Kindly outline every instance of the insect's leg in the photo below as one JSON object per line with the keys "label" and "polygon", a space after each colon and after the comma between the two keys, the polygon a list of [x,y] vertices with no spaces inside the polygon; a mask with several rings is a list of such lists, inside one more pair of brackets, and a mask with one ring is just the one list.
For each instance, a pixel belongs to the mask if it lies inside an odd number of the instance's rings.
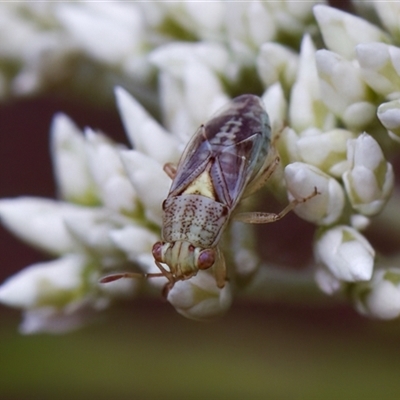
{"label": "insect's leg", "polygon": [[249,223],[257,224],[274,222],[282,218],[299,204],[303,203],[307,201],[320,193],[318,192],[315,186],[313,193],[306,197],[301,199],[296,199],[290,202],[281,212],[277,213],[252,212],[246,212],[240,213],[234,216],[234,219],[242,222]]}
{"label": "insect's leg", "polygon": [[215,265],[214,271],[218,288],[222,288],[225,286],[226,280],[226,268],[225,259],[223,253],[218,248],[216,249],[218,256],[217,261]]}
{"label": "insect's leg", "polygon": [[175,164],[171,163],[166,163],[163,168],[164,172],[172,179],[174,179],[176,175],[177,167]]}

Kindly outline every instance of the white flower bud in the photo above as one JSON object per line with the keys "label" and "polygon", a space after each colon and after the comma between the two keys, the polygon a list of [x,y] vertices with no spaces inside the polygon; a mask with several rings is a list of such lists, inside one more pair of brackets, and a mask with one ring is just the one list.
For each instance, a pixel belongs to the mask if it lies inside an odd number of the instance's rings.
{"label": "white flower bud", "polygon": [[111,3],[106,7],[101,5],[93,6],[86,6],[77,7],[76,4],[66,2],[58,5],[55,10],[58,21],[64,28],[76,41],[86,53],[104,63],[113,65],[120,62],[132,52],[139,53],[142,38],[144,30],[143,23],[143,19],[138,9],[131,7],[127,8],[125,4]]}
{"label": "white flower bud", "polygon": [[145,206],[145,217],[158,225],[161,225],[162,215],[162,203],[167,196],[171,184],[171,180],[163,170],[162,166],[157,162],[151,158],[135,150],[122,150],[121,157],[129,178],[133,185],[137,194],[141,201]]}
{"label": "white flower bud", "polygon": [[199,271],[197,275],[187,280],[176,282],[168,294],[167,300],[171,303],[178,312],[188,318],[196,320],[209,320],[221,315],[229,309],[232,301],[231,285],[227,281],[223,289],[218,289],[215,278],[212,274],[206,271]]}
{"label": "white flower bud", "polygon": [[344,172],[348,169],[348,162],[346,157],[347,149],[347,140],[354,138],[354,134],[352,132],[342,129],[335,129],[328,132],[311,135],[303,136],[298,139],[297,143],[299,155],[304,162],[315,166],[323,171],[336,177],[341,177]]}
{"label": "white flower bud", "polygon": [[348,59],[354,59],[354,54],[355,46],[360,43],[376,42],[381,41],[386,42],[390,42],[389,38],[382,30],[363,19],[332,7],[324,5],[318,5],[314,7],[313,11],[324,40],[326,47]]}
{"label": "white flower bud", "polygon": [[315,280],[317,284],[321,291],[328,295],[332,295],[338,292],[342,289],[342,282],[330,272],[330,271],[323,267],[319,267],[315,272]]}
{"label": "white flower bud", "polygon": [[268,113],[269,118],[272,132],[272,136],[275,133],[280,133],[285,125],[285,123],[287,112],[287,103],[281,86],[279,82],[277,82],[269,87],[262,96],[263,102]]}
{"label": "white flower bud", "polygon": [[154,243],[160,240],[159,237],[148,229],[141,226],[137,226],[130,224],[131,225],[121,228],[123,229],[114,230],[109,233],[111,239],[118,248],[125,252],[128,259],[132,261],[136,261],[136,259],[140,254],[147,253],[151,254]]}
{"label": "white flower bud", "polygon": [[219,43],[215,42],[169,42],[153,50],[148,57],[151,63],[176,78],[181,78],[188,63],[195,61],[203,63],[213,70],[225,75],[227,71],[229,59],[229,53],[226,47]]}
{"label": "white flower bud", "polygon": [[389,136],[395,141],[400,142],[400,100],[394,100],[389,102],[381,104],[378,108],[377,115],[379,119],[382,124],[388,131]]}
{"label": "white flower bud", "polygon": [[164,113],[165,124],[168,128],[176,137],[180,138],[183,143],[187,143],[199,126],[209,119],[212,114],[228,102],[229,98],[224,91],[220,79],[214,71],[204,63],[192,60],[187,62],[180,77],[176,78],[167,72],[161,71],[159,80],[160,92],[160,99]]}
{"label": "white flower bud", "polygon": [[53,119],[51,130],[51,152],[56,180],[59,193],[64,200],[84,205],[88,205],[97,204],[99,201],[97,189],[90,172],[87,161],[84,137],[81,132],[73,122],[64,114],[58,112]]}
{"label": "white flower bud", "polygon": [[389,198],[394,185],[394,175],[392,166],[386,160],[378,143],[369,135],[364,133],[356,139],[348,140],[348,148],[347,157],[350,163],[350,169],[343,174],[343,180],[349,198],[353,208],[359,212],[368,216],[376,214],[380,212]]}
{"label": "white flower bud", "polygon": [[32,245],[52,254],[61,254],[75,251],[77,247],[77,243],[70,234],[66,228],[65,223],[65,218],[75,216],[78,218],[85,216],[88,212],[90,215],[90,208],[77,206],[48,199],[28,197],[22,197],[14,199],[0,199],[0,215],[2,222],[7,228],[21,239]]}
{"label": "white flower bud", "polygon": [[400,39],[400,28],[399,24],[400,16],[400,4],[396,1],[375,1],[372,3],[375,10],[379,17],[380,21],[387,31],[391,33],[395,40],[394,41],[398,43]]}
{"label": "white flower bud", "polygon": [[276,25],[273,17],[268,9],[259,1],[250,3],[238,2],[233,2],[227,6],[225,17],[228,40],[235,51],[239,48],[238,43],[246,47],[248,51],[259,47],[261,44],[272,40],[276,34]]}
{"label": "white flower bud", "polygon": [[369,280],[372,275],[374,263],[375,251],[366,239],[355,229],[348,226],[337,226],[323,233],[316,241],[314,247],[314,251],[316,260],[326,266],[336,279],[350,282],[363,281]]}
{"label": "white flower bud", "polygon": [[86,213],[79,215],[69,215],[64,217],[64,221],[67,228],[71,234],[84,249],[90,249],[101,261],[104,266],[116,264],[123,258],[121,253],[110,237],[110,231],[125,224],[128,224],[132,221],[128,218],[114,213],[109,210],[101,208],[89,208]]}
{"label": "white flower bud", "polygon": [[62,334],[70,332],[80,328],[85,325],[96,316],[97,313],[104,307],[98,308],[94,308],[93,305],[88,302],[75,302],[61,308],[50,306],[24,310],[23,314],[23,318],[19,328],[20,333],[28,335],[33,334],[47,333],[50,334]]}
{"label": "white flower bud", "polygon": [[306,34],[302,41],[300,55],[299,66],[296,81],[292,87],[289,113],[290,119],[290,126],[299,133],[309,127],[328,128],[332,124],[333,120],[321,99],[320,85],[317,72],[315,54],[315,47],[310,37]]}
{"label": "white flower bud", "polygon": [[316,54],[316,64],[320,81],[322,98],[327,107],[336,115],[341,118],[346,125],[352,129],[358,129],[358,127],[368,125],[375,117],[376,108],[374,104],[368,102],[370,90],[362,78],[360,71],[354,64],[339,55],[327,50],[319,50]]}
{"label": "white flower bud", "polygon": [[286,89],[290,88],[295,80],[298,66],[298,55],[292,50],[280,44],[272,42],[267,42],[261,45],[259,54],[256,61],[258,74],[263,82],[265,87],[268,87],[278,82]]}
{"label": "white flower bud", "polygon": [[317,168],[301,162],[296,162],[286,166],[285,171],[285,176],[289,199],[291,201],[295,199],[300,200],[312,195],[316,187],[318,194],[303,203],[299,204],[295,207],[294,212],[302,218],[308,221],[321,225],[329,225],[336,221],[342,213],[344,207],[345,201],[343,190],[339,183],[334,179]]}
{"label": "white flower bud", "polygon": [[123,122],[125,130],[135,150],[139,151],[163,164],[167,162],[173,162],[179,159],[178,148],[178,144],[175,138],[170,134],[151,117],[147,112],[127,91],[120,87],[116,87],[115,92],[117,103]]}
{"label": "white flower bud", "polygon": [[83,284],[84,270],[86,266],[86,261],[84,257],[77,255],[69,255],[52,261],[34,264],[28,267],[7,279],[0,287],[0,302],[13,307],[26,308],[32,308],[44,306],[62,306],[70,302],[75,300],[82,295],[79,291]]}
{"label": "white flower bud", "polygon": [[90,129],[85,129],[88,160],[92,173],[94,179],[97,184],[103,206],[112,210],[122,213],[133,214],[137,207],[137,198],[133,187],[128,177],[120,157],[118,147],[101,134],[96,133]]}
{"label": "white flower bud", "polygon": [[367,44],[361,44],[356,47],[357,58],[360,65],[361,73],[363,78],[366,82],[374,91],[383,96],[398,97],[400,93],[400,48],[382,43],[369,43]]}
{"label": "white flower bud", "polygon": [[392,267],[393,268],[379,269],[374,272],[371,281],[356,285],[353,294],[357,310],[363,314],[376,318],[384,319],[386,320],[396,318],[400,316],[400,268]]}

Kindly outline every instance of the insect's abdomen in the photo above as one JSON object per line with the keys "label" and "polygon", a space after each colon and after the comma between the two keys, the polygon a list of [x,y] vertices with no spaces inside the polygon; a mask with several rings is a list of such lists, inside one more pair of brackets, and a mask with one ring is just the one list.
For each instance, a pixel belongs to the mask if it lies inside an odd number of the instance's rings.
{"label": "insect's abdomen", "polygon": [[178,196],[168,197],[164,203],[164,211],[162,235],[164,241],[168,242],[183,241],[187,241],[197,247],[209,248],[214,246],[219,240],[220,236],[224,229],[229,216],[229,212],[228,207],[210,198],[201,195],[191,194],[184,194]]}

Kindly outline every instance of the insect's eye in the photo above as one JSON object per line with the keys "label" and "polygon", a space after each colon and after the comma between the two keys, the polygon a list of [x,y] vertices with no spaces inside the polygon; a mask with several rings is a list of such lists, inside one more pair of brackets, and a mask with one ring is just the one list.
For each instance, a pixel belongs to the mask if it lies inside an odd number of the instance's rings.
{"label": "insect's eye", "polygon": [[166,198],[162,203],[162,210],[165,210]]}
{"label": "insect's eye", "polygon": [[214,264],[215,260],[215,251],[212,249],[206,249],[202,251],[201,251],[198,257],[197,264],[198,268],[201,270],[207,269],[211,267]]}
{"label": "insect's eye", "polygon": [[163,262],[162,256],[162,252],[163,242],[159,242],[155,243],[152,249],[152,253],[155,260],[159,262]]}

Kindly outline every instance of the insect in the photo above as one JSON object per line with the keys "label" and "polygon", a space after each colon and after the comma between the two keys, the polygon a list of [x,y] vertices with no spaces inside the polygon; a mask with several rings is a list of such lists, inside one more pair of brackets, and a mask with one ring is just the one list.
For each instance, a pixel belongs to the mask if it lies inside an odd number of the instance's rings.
{"label": "insect", "polygon": [[[241,199],[250,195],[264,185],[274,171],[279,162],[279,158],[271,141],[271,130],[268,116],[261,99],[254,95],[247,94],[235,98],[197,130],[184,151],[176,168],[170,164],[165,165],[164,170],[171,177],[172,182],[168,196],[163,203],[162,240],[154,245],[152,251],[155,263],[161,272],[145,274],[147,278],[165,276],[168,280],[164,293],[167,294],[177,281],[189,279],[200,271],[213,267],[218,288],[224,287],[226,280],[226,269],[224,256],[218,245],[222,235],[232,217],[246,223],[266,223],[276,221],[284,216],[298,204],[317,194],[316,190],[312,195],[304,199],[292,201],[287,207],[278,214],[251,212],[233,214]],[[137,277],[136,273],[121,273],[102,278],[103,283],[126,277]]]}

